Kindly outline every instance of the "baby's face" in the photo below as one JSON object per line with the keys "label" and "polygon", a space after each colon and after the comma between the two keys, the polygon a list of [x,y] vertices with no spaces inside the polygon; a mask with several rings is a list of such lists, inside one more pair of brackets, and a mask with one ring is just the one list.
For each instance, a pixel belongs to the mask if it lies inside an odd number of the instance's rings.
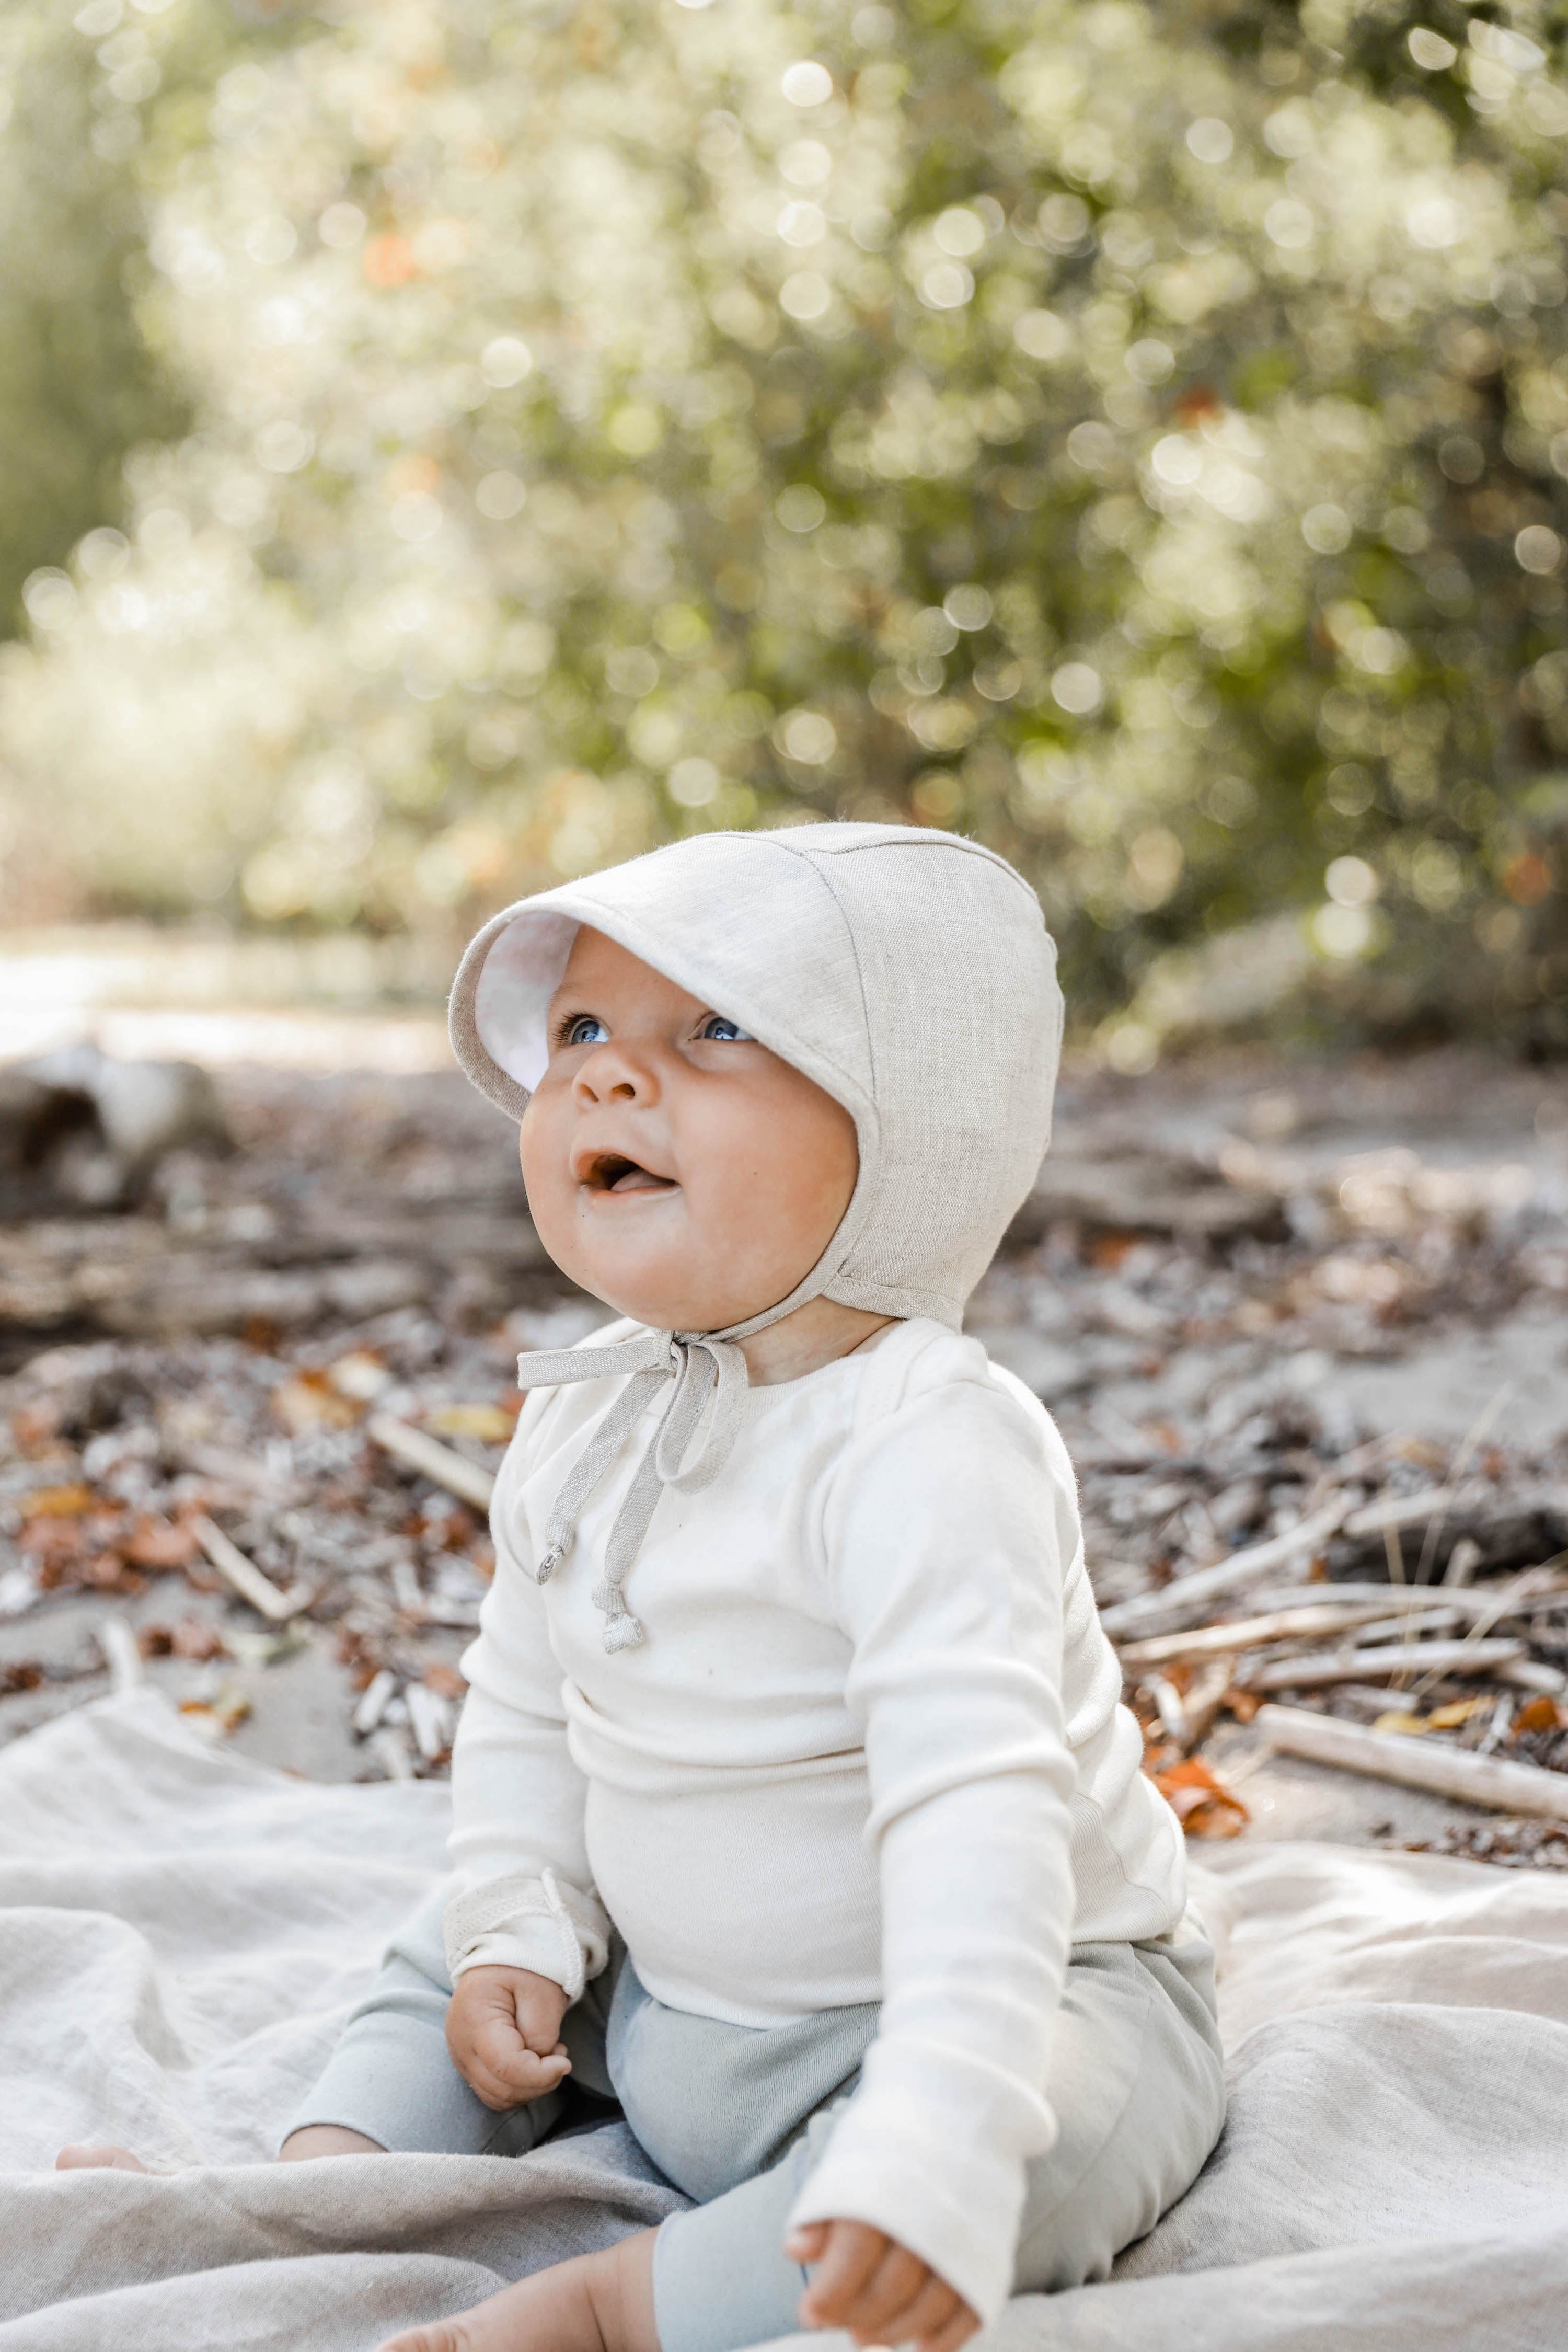
{"label": "baby's face", "polygon": [[858,1179],[858,1149],[852,1116],[807,1076],[602,934],[581,928],[549,1012],[549,1063],[521,1122],[520,1158],[531,1210],[545,1249],[567,1275],[622,1313],[655,1328],[713,1331],[749,1318],[787,1297],[817,1262],[841,1222]]}

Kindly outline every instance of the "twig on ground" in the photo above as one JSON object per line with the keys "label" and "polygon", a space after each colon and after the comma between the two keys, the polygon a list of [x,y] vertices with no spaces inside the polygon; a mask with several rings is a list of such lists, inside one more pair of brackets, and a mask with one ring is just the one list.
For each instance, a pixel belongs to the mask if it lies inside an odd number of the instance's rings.
{"label": "twig on ground", "polygon": [[1185,1752],[1193,1745],[1193,1734],[1182,1696],[1167,1677],[1155,1672],[1143,1677],[1143,1687],[1153,1701],[1166,1737]]}
{"label": "twig on ground", "polygon": [[265,1617],[281,1623],[298,1614],[312,1596],[308,1588],[298,1585],[286,1593],[274,1584],[209,1517],[199,1516],[191,1522],[192,1529],[208,1560],[239,1595]]}
{"label": "twig on ground", "polygon": [[119,1696],[140,1685],[145,1679],[141,1657],[134,1633],[125,1618],[117,1614],[108,1614],[100,1620],[96,1629],[98,1642],[110,1670],[113,1696]]}
{"label": "twig on ground", "polygon": [[1350,1513],[1343,1521],[1343,1532],[1353,1538],[1363,1539],[1375,1535],[1395,1535],[1406,1528],[1430,1521],[1438,1515],[1447,1513],[1464,1494],[1464,1488],[1452,1484],[1423,1490],[1411,1496],[1384,1496]]}
{"label": "twig on ground", "polygon": [[[1449,1467],[1449,1484],[1457,1485],[1505,1403],[1513,1392],[1514,1383],[1506,1380],[1493,1395],[1463,1440]],[[1416,1569],[1416,1582],[1425,1582],[1429,1579],[1447,1510],[1436,1512],[1427,1529]]]}
{"label": "twig on ground", "polygon": [[1243,1674],[1240,1686],[1253,1691],[1325,1687],[1335,1683],[1373,1679],[1415,1670],[1432,1676],[1452,1674],[1482,1674],[1511,1666],[1523,1657],[1524,1643],[1517,1640],[1468,1640],[1395,1643],[1353,1650],[1281,1658],[1253,1667]]}
{"label": "twig on ground", "polygon": [[1176,1580],[1155,1592],[1133,1596],[1101,1612],[1102,1624],[1112,1633],[1185,1609],[1294,1559],[1312,1555],[1337,1531],[1344,1520],[1348,1504],[1338,1496],[1320,1511],[1267,1541],[1238,1551],[1225,1559]]}
{"label": "twig on ground", "polygon": [[1397,1734],[1381,1733],[1308,1710],[1268,1705],[1260,1709],[1256,1724],[1271,1748],[1500,1811],[1568,1821],[1568,1775],[1479,1754],[1474,1751]]}
{"label": "twig on ground", "polygon": [[[1178,1658],[1201,1658],[1258,1648],[1281,1640],[1314,1638],[1368,1626],[1380,1614],[1397,1605],[1403,1596],[1380,1585],[1363,1599],[1355,1588],[1350,1600],[1288,1606],[1250,1618],[1126,1643],[1119,1647],[1123,1663],[1129,1669],[1157,1665]],[[1428,1600],[1416,1604],[1414,1594],[1405,1616],[1424,1615],[1431,1605]]]}
{"label": "twig on ground", "polygon": [[354,1733],[367,1738],[377,1729],[387,1706],[397,1691],[398,1677],[391,1669],[382,1669],[375,1674],[358,1701],[351,1720]]}
{"label": "twig on ground", "polygon": [[365,1425],[368,1436],[383,1450],[483,1513],[488,1511],[494,1486],[492,1474],[392,1414],[377,1413],[371,1415]]}
{"label": "twig on ground", "polygon": [[410,1681],[403,1695],[408,1707],[411,1727],[421,1754],[428,1762],[441,1756],[450,1748],[452,1736],[452,1716],[446,1701],[423,1683]]}
{"label": "twig on ground", "polygon": [[388,1779],[394,1781],[411,1780],[413,1776],[413,1765],[405,1741],[392,1727],[383,1725],[371,1734],[367,1745]]}

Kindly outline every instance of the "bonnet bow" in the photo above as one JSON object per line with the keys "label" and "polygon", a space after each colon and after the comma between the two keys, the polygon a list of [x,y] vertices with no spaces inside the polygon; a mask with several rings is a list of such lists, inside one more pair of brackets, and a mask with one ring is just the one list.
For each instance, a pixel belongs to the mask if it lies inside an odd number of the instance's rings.
{"label": "bonnet bow", "polygon": [[[643,1624],[625,1606],[623,1586],[664,1486],[689,1492],[709,1485],[727,1461],[743,1417],[748,1384],[745,1357],[736,1344],[706,1334],[661,1331],[599,1347],[526,1353],[518,1357],[517,1385],[526,1390],[632,1375],[570,1471],[551,1507],[534,1574],[541,1586],[555,1573],[571,1547],[581,1510],[620,1454],[629,1432],[666,1381],[674,1385],[620,1507],[606,1544],[603,1578],[591,1596],[604,1614],[603,1645],[611,1654],[640,1644],[645,1638]],[[709,1425],[688,1462],[686,1454],[711,1399]]]}

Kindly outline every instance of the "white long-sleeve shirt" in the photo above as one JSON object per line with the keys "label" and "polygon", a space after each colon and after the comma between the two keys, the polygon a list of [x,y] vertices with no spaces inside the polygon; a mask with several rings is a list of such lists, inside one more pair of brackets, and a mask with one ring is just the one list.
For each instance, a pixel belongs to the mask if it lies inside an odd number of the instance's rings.
{"label": "white long-sleeve shirt", "polygon": [[602,1965],[612,1919],[648,1990],[669,2006],[754,2027],[880,2000],[882,2019],[857,2091],[792,2219],[862,2218],[911,2247],[988,2319],[1008,2295],[1027,2160],[1056,2136],[1041,2085],[1071,1942],[1156,1937],[1176,1928],[1186,1903],[1182,1838],[1175,1818],[1141,1772],[1141,1742],[1085,1575],[1072,1475],[1059,1434],[1038,1401],[971,1340],[918,1318],[801,1380],[751,1391],[745,1425],[719,1476],[700,1491],[664,1490],[627,1583],[645,1644],[607,1655],[593,1591],[606,1535],[652,1426],[652,1407],[585,1510],[568,1559],[542,1589],[529,1572],[550,1503],[622,1381],[599,1381],[530,1395],[498,1480],[492,1515],[497,1570],[464,1667],[471,1685],[455,1749],[453,1858],[459,1887],[446,1918],[454,1966],[524,1965],[577,1991]]}

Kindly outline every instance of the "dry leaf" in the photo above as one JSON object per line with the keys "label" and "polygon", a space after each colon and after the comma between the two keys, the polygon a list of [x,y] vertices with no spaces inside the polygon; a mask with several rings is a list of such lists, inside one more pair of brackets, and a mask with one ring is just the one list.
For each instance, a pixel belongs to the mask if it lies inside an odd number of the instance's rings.
{"label": "dry leaf", "polygon": [[1488,1694],[1442,1705],[1425,1717],[1405,1710],[1391,1710],[1376,1717],[1372,1727],[1375,1730],[1404,1735],[1417,1735],[1458,1727],[1479,1715],[1490,1713],[1495,1705],[1495,1696]]}
{"label": "dry leaf", "polygon": [[336,1360],[328,1370],[327,1378],[333,1389],[342,1397],[361,1403],[368,1403],[382,1393],[392,1382],[392,1376],[380,1358],[370,1349],[355,1349]]}
{"label": "dry leaf", "polygon": [[137,1568],[157,1571],[180,1570],[188,1567],[197,1555],[199,1548],[194,1535],[189,1525],[150,1517],[140,1519],[130,1536],[120,1546],[127,1560]]}
{"label": "dry leaf", "polygon": [[211,1702],[191,1700],[181,1703],[180,1713],[193,1729],[215,1741],[231,1734],[252,1712],[250,1700],[234,1685],[225,1685]]}
{"label": "dry leaf", "polygon": [[1490,1693],[1446,1704],[1430,1712],[1426,1719],[1427,1728],[1438,1730],[1457,1727],[1479,1715],[1491,1713],[1495,1706],[1495,1696]]}
{"label": "dry leaf", "polygon": [[57,1518],[40,1517],[27,1519],[17,1537],[18,1549],[38,1560],[41,1583],[49,1588],[58,1582],[63,1570],[82,1557],[88,1546],[79,1518]]}
{"label": "dry leaf", "polygon": [[350,1428],[360,1419],[363,1406],[337,1391],[327,1372],[312,1370],[296,1374],[272,1392],[271,1408],[275,1416],[292,1436],[304,1436],[326,1430]]}
{"label": "dry leaf", "polygon": [[72,1484],[37,1489],[25,1497],[22,1506],[27,1519],[61,1518],[78,1517],[93,1508],[96,1499],[91,1490],[86,1484]]}
{"label": "dry leaf", "polygon": [[1564,1727],[1566,1719],[1556,1701],[1548,1694],[1540,1694],[1531,1699],[1521,1707],[1511,1727],[1511,1736],[1556,1730]]}
{"label": "dry leaf", "polygon": [[1218,1780],[1203,1758],[1195,1756],[1152,1774],[1155,1785],[1171,1805],[1188,1837],[1232,1838],[1239,1835],[1249,1818],[1247,1807]]}
{"label": "dry leaf", "polygon": [[223,1634],[215,1626],[200,1619],[189,1617],[177,1622],[170,1631],[170,1648],[174,1656],[201,1663],[210,1662],[226,1654],[226,1646]]}
{"label": "dry leaf", "polygon": [[426,1415],[426,1427],[439,1435],[465,1436],[490,1444],[508,1443],[515,1429],[515,1420],[502,1406],[486,1403],[455,1403],[435,1407]]}
{"label": "dry leaf", "polygon": [[439,1663],[425,1667],[422,1678],[427,1687],[444,1698],[460,1701],[465,1696],[468,1685],[463,1676],[454,1667]]}

